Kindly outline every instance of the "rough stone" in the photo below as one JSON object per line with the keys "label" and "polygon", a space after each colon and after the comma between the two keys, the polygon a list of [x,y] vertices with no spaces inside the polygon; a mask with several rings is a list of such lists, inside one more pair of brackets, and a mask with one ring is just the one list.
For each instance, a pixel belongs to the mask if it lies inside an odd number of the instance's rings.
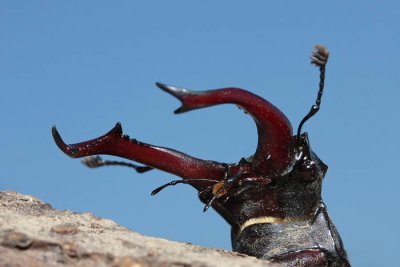
{"label": "rough stone", "polygon": [[206,248],[190,244],[169,241],[164,239],[144,236],[123,227],[110,220],[99,218],[89,213],[76,213],[69,211],[60,211],[34,197],[20,194],[14,191],[0,191],[0,266],[63,267],[69,266],[86,267],[165,267],[169,266],[180,267],[211,267],[215,266],[228,267],[245,267],[252,266],[257,267],[276,266],[264,261],[245,255],[222,250]]}

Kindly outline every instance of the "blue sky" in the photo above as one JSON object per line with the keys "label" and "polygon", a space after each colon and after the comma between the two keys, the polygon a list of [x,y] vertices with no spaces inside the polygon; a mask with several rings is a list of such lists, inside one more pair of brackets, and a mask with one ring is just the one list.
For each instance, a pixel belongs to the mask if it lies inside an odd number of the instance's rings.
{"label": "blue sky", "polygon": [[103,134],[120,121],[126,133],[144,142],[173,148],[201,158],[236,163],[241,157],[253,154],[257,140],[254,122],[231,104],[177,115],[172,114],[180,102],[155,87],[154,82],[159,81],[196,90],[212,89],[230,86],[245,88],[269,100],[285,113],[295,128],[314,102],[318,84],[318,70],[309,64],[309,56],[314,44],[323,43],[329,48],[331,55],[327,68],[326,88],[321,110],[303,129],[309,133],[312,148],[330,168],[324,182],[323,196],[354,266],[400,266],[397,260],[400,235],[399,191],[400,181],[398,173],[399,90],[400,5],[395,1],[290,1],[170,1],[0,1],[0,130],[0,189],[11,189],[36,196],[58,208],[82,212],[89,211],[98,216],[106,217],[143,234],[219,248],[230,248],[229,226],[213,211],[203,212],[195,190],[188,186],[175,186],[151,198],[150,190],[177,177],[157,171],[139,175],[126,168],[86,169],[79,161],[68,158],[56,148],[49,130],[55,123],[67,142],[78,142]]}

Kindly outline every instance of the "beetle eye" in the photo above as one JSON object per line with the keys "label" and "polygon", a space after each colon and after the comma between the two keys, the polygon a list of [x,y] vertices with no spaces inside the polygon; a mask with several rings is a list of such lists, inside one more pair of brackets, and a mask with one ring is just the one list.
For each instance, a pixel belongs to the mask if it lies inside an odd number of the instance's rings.
{"label": "beetle eye", "polygon": [[308,181],[316,178],[318,173],[318,168],[314,160],[306,160],[304,161],[303,161],[300,168],[300,175],[303,179]]}

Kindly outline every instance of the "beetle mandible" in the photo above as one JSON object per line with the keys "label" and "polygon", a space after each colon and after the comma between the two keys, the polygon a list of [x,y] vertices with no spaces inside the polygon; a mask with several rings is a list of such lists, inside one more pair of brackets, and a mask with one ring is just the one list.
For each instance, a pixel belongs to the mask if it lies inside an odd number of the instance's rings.
{"label": "beetle mandible", "polygon": [[[168,183],[152,191],[153,196],[166,187],[178,184],[189,184],[198,190],[200,200],[205,203],[204,212],[211,206],[230,224],[233,250],[273,262],[280,263],[290,266],[350,266],[339,235],[328,214],[321,197],[322,182],[328,168],[311,149],[307,133],[301,133],[302,125],[319,110],[324,86],[325,69],[329,54],[327,49],[320,44],[314,48],[310,62],[320,68],[320,79],[318,96],[315,104],[299,124],[296,136],[292,132],[292,127],[286,116],[276,107],[264,99],[248,91],[237,88],[227,88],[204,91],[193,91],[159,83],[155,83],[159,88],[180,100],[182,104],[175,112],[176,114],[220,104],[236,104],[253,118],[257,126],[258,142],[255,154],[234,164],[229,164],[195,158],[175,150],[144,143],[123,134],[121,124],[117,123],[113,129],[104,135],[85,142],[68,145],[64,143],[55,127],[51,128],[56,145],[70,157],[76,158],[85,157],[83,161],[88,167],[96,167],[108,165],[122,165],[134,168],[139,173],[148,171],[154,168],[174,174],[182,178]],[[139,166],[125,162],[104,160],[97,155],[104,154],[122,157],[138,162],[145,166]]]}

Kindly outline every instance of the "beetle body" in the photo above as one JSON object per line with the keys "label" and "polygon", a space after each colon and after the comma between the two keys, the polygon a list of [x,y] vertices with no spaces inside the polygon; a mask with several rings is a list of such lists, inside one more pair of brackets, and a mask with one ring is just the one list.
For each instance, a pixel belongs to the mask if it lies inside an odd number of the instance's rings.
{"label": "beetle body", "polygon": [[292,266],[350,266],[340,238],[327,213],[325,206],[322,202],[319,208],[314,216],[306,219],[291,221],[281,221],[269,220],[255,224],[250,225],[240,231],[237,235],[233,235],[233,246],[235,251],[254,256],[258,258],[270,260],[274,262],[283,263]]}
{"label": "beetle body", "polygon": [[[157,83],[158,87],[179,99],[183,105],[174,112],[181,113],[196,109],[222,104],[236,104],[252,117],[256,123],[258,135],[258,144],[255,154],[248,158],[242,158],[238,163],[230,164],[196,158],[172,149],[146,144],[123,134],[121,124],[117,123],[113,129],[104,135],[85,142],[68,145],[64,143],[55,127],[53,127],[53,136],[59,148],[68,155],[75,158],[85,157],[83,162],[90,167],[97,167],[107,165],[122,165],[132,167],[141,173],[155,168],[174,174],[182,178],[166,184],[154,190],[152,196],[166,187],[182,183],[191,185],[199,191],[200,200],[206,204],[204,210],[211,206],[232,226],[232,242],[233,250],[267,260],[292,266],[350,266],[340,238],[329,216],[321,197],[322,182],[328,168],[310,148],[307,132],[301,135],[301,126],[319,110],[324,85],[325,67],[328,57],[328,52],[323,46],[317,46],[312,57],[312,63],[320,67],[320,89],[316,103],[300,123],[297,135],[293,135],[291,124],[282,112],[266,100],[245,90],[237,88],[227,88],[204,91],[193,91],[168,85]],[[146,165],[140,167],[130,163],[103,160],[96,155],[103,154],[123,157]]]}

